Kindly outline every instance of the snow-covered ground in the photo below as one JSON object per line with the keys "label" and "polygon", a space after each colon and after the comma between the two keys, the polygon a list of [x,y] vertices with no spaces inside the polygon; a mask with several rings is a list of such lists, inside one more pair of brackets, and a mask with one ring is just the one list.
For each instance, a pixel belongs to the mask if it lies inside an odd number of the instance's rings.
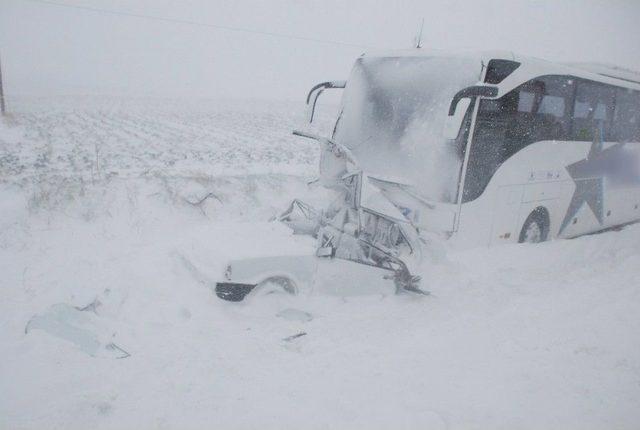
{"label": "snow-covered ground", "polygon": [[[444,250],[424,267],[425,286],[433,296],[339,297],[269,295],[238,304],[220,301],[210,289],[231,257],[289,253],[310,247],[309,241],[268,220],[294,197],[314,198],[305,181],[315,174],[318,153],[312,142],[290,137],[290,130],[302,124],[302,105],[280,102],[195,102],[69,98],[13,102],[13,114],[0,125],[0,428],[290,428],[569,429],[638,428],[640,412],[640,224],[601,234],[532,246],[519,245],[455,252]],[[77,345],[40,330],[25,331],[28,321],[60,303],[81,307],[94,303],[91,319],[101,334],[131,355],[125,359],[90,355]],[[320,128],[329,129],[331,112],[324,112]]]}

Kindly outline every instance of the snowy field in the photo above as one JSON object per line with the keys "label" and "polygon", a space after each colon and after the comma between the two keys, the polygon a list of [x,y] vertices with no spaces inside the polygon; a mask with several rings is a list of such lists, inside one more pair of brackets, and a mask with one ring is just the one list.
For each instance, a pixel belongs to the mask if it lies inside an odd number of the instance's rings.
{"label": "snowy field", "polygon": [[[220,301],[210,290],[231,257],[287,254],[312,246],[306,238],[292,236],[285,227],[268,221],[294,197],[314,198],[305,181],[315,175],[318,153],[313,143],[290,136],[290,130],[303,125],[302,105],[282,102],[226,102],[60,98],[12,100],[12,115],[0,123],[0,429],[233,428],[610,429],[636,429],[640,421],[640,225],[578,239],[531,246],[516,245],[456,252],[441,248],[423,268],[424,285],[433,296],[307,297],[269,295],[237,304]],[[97,334],[130,354],[125,358],[93,353],[40,329],[26,330],[31,319],[62,303],[81,308]],[[329,130],[332,111],[323,112],[319,128]]]}

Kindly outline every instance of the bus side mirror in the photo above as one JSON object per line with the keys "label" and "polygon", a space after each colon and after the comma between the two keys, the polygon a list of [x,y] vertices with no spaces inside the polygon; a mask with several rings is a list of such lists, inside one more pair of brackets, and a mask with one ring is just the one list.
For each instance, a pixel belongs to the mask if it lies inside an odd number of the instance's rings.
{"label": "bus side mirror", "polygon": [[495,98],[498,93],[498,87],[492,86],[479,85],[465,88],[457,93],[453,98],[450,105],[448,115],[453,116],[456,111],[456,107],[459,101],[464,98],[474,98],[478,97],[487,98]]}
{"label": "bus side mirror", "polygon": [[471,103],[471,98],[462,98],[457,104],[454,114],[455,115],[447,116],[445,123],[444,130],[443,134],[446,139],[453,140],[457,138],[465,115]]}
{"label": "bus side mirror", "polygon": [[483,97],[484,98],[493,98],[497,96],[499,87],[482,85],[478,85],[465,88],[457,93],[453,98],[450,105],[447,119],[445,124],[444,133],[446,139],[456,139],[458,135],[465,114],[473,98]]}
{"label": "bus side mirror", "polygon": [[346,81],[332,81],[328,82],[325,82],[315,85],[310,91],[307,96],[306,102],[307,106],[307,116],[309,123],[313,122],[317,100],[321,93],[326,89],[338,88],[339,89],[345,88],[346,84]]}

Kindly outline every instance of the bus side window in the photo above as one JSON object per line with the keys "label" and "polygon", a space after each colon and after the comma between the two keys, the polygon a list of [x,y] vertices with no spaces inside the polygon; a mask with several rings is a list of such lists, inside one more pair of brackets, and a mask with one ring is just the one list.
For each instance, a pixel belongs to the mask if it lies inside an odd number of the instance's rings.
{"label": "bus side window", "polygon": [[488,62],[487,71],[485,77],[485,83],[494,84],[498,84],[500,83],[515,70],[520,66],[520,63],[515,61],[500,59],[493,59]]}
{"label": "bus side window", "polygon": [[573,80],[565,76],[544,76],[525,83],[496,100],[481,100],[479,108],[463,194],[463,202],[470,201],[476,198],[483,192],[491,178],[501,164],[511,156],[532,143],[547,140],[566,140],[569,130],[570,101],[573,90]]}
{"label": "bus side window", "polygon": [[573,82],[570,78],[562,76],[544,76],[529,82],[521,87],[518,113],[513,129],[515,142],[512,148],[512,153],[531,143],[547,140],[566,140],[569,130],[569,101],[571,97]]}
{"label": "bus side window", "polygon": [[541,140],[567,140],[570,130],[570,124],[571,98],[573,94],[574,80],[568,77],[562,76],[551,76],[542,78],[545,84],[545,91],[536,112],[540,121],[539,129],[542,133]]}
{"label": "bus side window", "polygon": [[594,139],[595,133],[602,128],[604,140],[613,140],[613,134],[612,125],[615,88],[589,81],[579,81],[577,84],[574,108],[573,118],[572,139],[580,141],[590,141]]}
{"label": "bus side window", "polygon": [[613,132],[615,140],[622,142],[640,142],[640,92],[622,88],[618,88],[616,95],[616,103],[614,117]]}

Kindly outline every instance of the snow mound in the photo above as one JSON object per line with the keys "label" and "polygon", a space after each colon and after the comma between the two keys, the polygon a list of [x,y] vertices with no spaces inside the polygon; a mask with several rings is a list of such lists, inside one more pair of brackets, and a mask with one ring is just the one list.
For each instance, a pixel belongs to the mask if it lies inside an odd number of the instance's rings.
{"label": "snow mound", "polygon": [[[640,327],[640,225],[572,240],[550,242],[537,246],[514,245],[454,253],[441,249],[422,272],[431,296],[301,297],[275,293],[239,305],[221,301],[210,292],[228,260],[250,256],[289,254],[310,248],[309,240],[268,219],[294,196],[315,196],[307,184],[307,154],[275,161],[266,172],[263,162],[271,152],[281,154],[290,145],[284,139],[260,140],[292,119],[266,105],[252,104],[252,114],[267,131],[237,120],[236,106],[202,115],[217,119],[220,139],[244,132],[260,160],[244,165],[247,175],[212,174],[206,161],[190,169],[179,162],[161,170],[141,152],[102,149],[107,161],[95,177],[80,162],[87,153],[73,149],[81,130],[117,135],[122,123],[93,123],[83,117],[71,128],[72,113],[32,112],[7,126],[28,137],[9,140],[5,129],[0,130],[0,272],[0,343],[4,357],[0,369],[0,428],[210,428],[256,428],[634,428],[640,419],[640,352],[636,341]],[[101,344],[115,344],[130,355],[122,359],[86,352],[86,345],[62,339],[43,329],[24,330],[35,315],[45,315],[56,304],[84,310],[80,328],[92,327]],[[164,119],[150,111],[146,115],[130,114],[129,128],[151,134]],[[174,129],[174,154],[190,154],[191,144]],[[182,117],[188,130],[195,130],[200,116],[192,111],[193,119]],[[124,146],[130,137],[105,141]],[[213,158],[226,151],[208,146]],[[147,163],[154,164],[147,173],[139,169]]]}

